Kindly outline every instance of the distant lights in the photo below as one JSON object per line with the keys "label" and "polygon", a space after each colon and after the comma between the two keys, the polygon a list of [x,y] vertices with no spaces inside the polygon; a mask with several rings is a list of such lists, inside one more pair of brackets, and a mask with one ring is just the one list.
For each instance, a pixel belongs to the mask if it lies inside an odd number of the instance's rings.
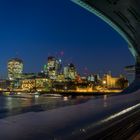
{"label": "distant lights", "polygon": [[108,83],[104,80],[103,83],[104,84]]}
{"label": "distant lights", "polygon": [[60,58],[59,60],[60,64],[62,61]]}

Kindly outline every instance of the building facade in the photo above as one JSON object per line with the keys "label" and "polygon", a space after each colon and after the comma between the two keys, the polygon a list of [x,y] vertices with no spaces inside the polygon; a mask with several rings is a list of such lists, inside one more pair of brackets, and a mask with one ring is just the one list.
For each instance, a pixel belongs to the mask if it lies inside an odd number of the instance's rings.
{"label": "building facade", "polygon": [[29,78],[31,79],[23,79],[21,83],[23,83],[21,85],[21,89],[24,91],[32,92],[39,91],[48,91],[51,86],[51,84],[49,80],[45,78],[31,78],[33,79]]}
{"label": "building facade", "polygon": [[61,60],[58,59],[54,57],[50,56],[49,58],[48,56],[48,62],[46,66],[45,64],[45,73],[47,73],[48,77],[49,78],[55,80],[56,79],[58,74],[60,73],[61,69]]}
{"label": "building facade", "polygon": [[23,61],[22,60],[17,58],[12,58],[14,59],[10,59],[8,62],[7,68],[8,70],[8,78],[9,80],[13,80],[20,79],[22,75],[23,71]]}
{"label": "building facade", "polygon": [[65,79],[68,79],[75,80],[77,76],[76,66],[75,68],[74,64],[70,63],[72,64],[67,65],[69,66],[64,67],[64,75]]}
{"label": "building facade", "polygon": [[128,80],[124,77],[120,75],[119,77],[111,77],[113,76],[109,74],[105,74],[107,75],[104,75],[102,82],[102,83],[106,88],[111,89],[117,88],[118,89],[123,89],[128,87],[129,85],[129,84]]}

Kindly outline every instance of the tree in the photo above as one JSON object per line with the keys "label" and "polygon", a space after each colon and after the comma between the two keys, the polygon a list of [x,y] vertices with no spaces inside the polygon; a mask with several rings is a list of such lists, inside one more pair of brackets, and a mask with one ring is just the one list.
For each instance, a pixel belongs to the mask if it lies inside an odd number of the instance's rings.
{"label": "tree", "polygon": [[123,78],[118,79],[117,83],[116,81],[116,86],[121,89],[124,89],[128,87],[128,82],[129,84],[128,80],[122,77]]}

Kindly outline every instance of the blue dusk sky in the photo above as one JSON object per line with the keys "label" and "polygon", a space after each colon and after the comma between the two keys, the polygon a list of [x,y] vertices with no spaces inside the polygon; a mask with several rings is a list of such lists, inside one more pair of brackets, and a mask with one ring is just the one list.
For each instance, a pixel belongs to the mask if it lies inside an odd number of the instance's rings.
{"label": "blue dusk sky", "polygon": [[84,9],[69,0],[1,0],[0,3],[0,77],[6,76],[7,72],[7,61],[11,58],[17,57],[21,58],[24,62],[24,72],[38,72],[42,69],[44,64],[47,63],[47,57],[51,55],[63,58],[62,59],[64,64],[70,63],[74,63],[77,67],[80,73],[84,73],[86,69],[86,71],[94,73],[103,73],[111,70],[113,74],[118,74],[123,71],[125,66],[129,65],[134,63],[133,57],[129,51],[126,43],[117,32],[116,32],[109,26],[100,19]]}

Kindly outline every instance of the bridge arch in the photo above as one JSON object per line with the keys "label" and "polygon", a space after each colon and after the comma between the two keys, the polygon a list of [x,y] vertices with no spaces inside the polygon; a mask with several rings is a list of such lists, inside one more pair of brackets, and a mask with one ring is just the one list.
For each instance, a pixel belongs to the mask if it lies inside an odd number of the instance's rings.
{"label": "bridge arch", "polygon": [[83,7],[97,16],[103,20],[107,23],[114,29],[125,39],[128,44],[128,47],[134,57],[136,62],[135,65],[135,79],[131,86],[130,85],[129,91],[131,87],[131,89],[136,90],[140,88],[140,84],[139,86],[140,80],[140,9],[140,1],[138,0],[71,0],[74,2]]}

